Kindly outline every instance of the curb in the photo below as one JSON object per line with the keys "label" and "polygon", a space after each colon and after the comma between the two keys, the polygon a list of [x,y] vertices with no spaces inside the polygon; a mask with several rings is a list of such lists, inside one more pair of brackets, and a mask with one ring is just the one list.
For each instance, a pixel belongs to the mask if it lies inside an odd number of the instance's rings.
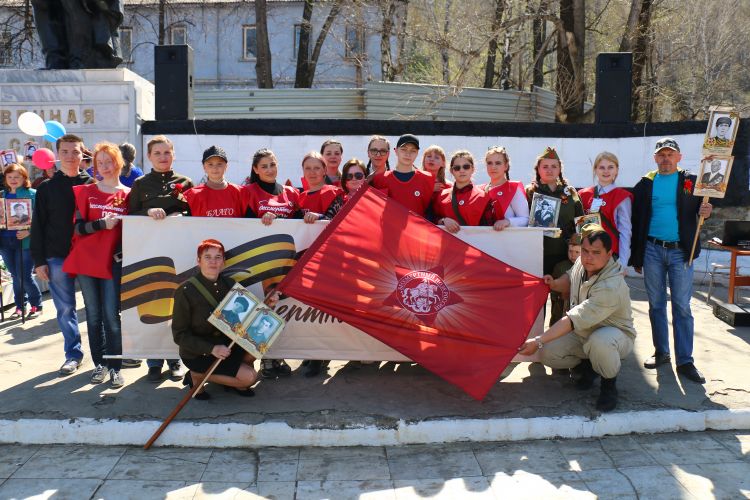
{"label": "curb", "polygon": [[[381,428],[370,426],[342,429],[316,429],[294,428],[283,422],[268,422],[260,424],[177,422],[171,424],[157,442],[156,446],[179,446],[225,448],[252,447],[349,446],[375,446],[461,442],[519,441],[560,438],[577,439],[636,433],[663,433],[683,431],[732,430],[750,429],[750,408],[694,412],[683,410],[662,410],[640,411],[602,415],[594,419],[580,416],[494,419],[450,419],[409,423],[402,420],[393,428]],[[0,420],[0,443],[41,444],[81,444],[142,446],[162,422],[154,421],[126,422],[113,419],[102,420],[87,418],[65,420],[37,419]]]}

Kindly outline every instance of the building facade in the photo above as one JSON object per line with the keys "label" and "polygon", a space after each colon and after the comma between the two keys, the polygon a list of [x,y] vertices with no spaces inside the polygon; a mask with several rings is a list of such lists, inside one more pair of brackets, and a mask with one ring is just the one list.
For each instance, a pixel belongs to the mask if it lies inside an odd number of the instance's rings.
{"label": "building facade", "polygon": [[[120,32],[120,43],[124,61],[122,66],[153,82],[154,76],[154,46],[162,39],[164,44],[189,44],[194,50],[193,78],[195,88],[200,90],[256,87],[256,24],[254,2],[238,0],[124,0],[125,16]],[[381,80],[380,51],[382,18],[376,3],[344,1],[320,50],[313,87],[361,87],[365,81]],[[275,87],[294,87],[298,47],[304,4],[302,0],[268,0],[267,5],[267,21],[272,60],[272,75]],[[24,0],[6,0],[0,7],[0,67],[31,69],[44,67],[44,61],[27,4]],[[314,2],[310,48],[311,53],[330,10],[332,2]]]}

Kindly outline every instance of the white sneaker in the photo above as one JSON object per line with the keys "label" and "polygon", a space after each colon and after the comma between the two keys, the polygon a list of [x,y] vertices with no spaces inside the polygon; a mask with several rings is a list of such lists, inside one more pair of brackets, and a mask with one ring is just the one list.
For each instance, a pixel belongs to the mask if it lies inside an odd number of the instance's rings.
{"label": "white sneaker", "polygon": [[90,381],[91,384],[99,384],[104,382],[107,372],[105,368],[101,365],[97,365],[94,369]]}
{"label": "white sneaker", "polygon": [[111,384],[111,388],[119,388],[125,385],[124,377],[122,376],[120,371],[115,371],[114,369],[110,369],[109,372]]}
{"label": "white sneaker", "polygon": [[82,360],[69,359],[64,362],[59,371],[60,376],[67,376],[75,372],[80,366]]}

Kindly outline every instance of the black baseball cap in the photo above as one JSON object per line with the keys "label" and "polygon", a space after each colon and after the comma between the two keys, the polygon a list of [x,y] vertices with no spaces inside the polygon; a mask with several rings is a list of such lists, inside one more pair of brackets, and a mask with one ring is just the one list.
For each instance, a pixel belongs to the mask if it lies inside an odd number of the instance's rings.
{"label": "black baseball cap", "polygon": [[657,141],[654,151],[654,155],[655,154],[662,149],[667,148],[680,152],[680,148],[678,144],[674,139],[669,137],[665,137]]}
{"label": "black baseball cap", "polygon": [[418,150],[420,146],[419,143],[419,139],[415,135],[409,134],[405,134],[400,137],[397,142],[396,148],[400,148],[402,146],[406,144],[414,144]]}
{"label": "black baseball cap", "polygon": [[203,152],[202,162],[205,163],[209,159],[213,157],[218,157],[222,159],[226,162],[228,162],[226,153],[224,149],[216,145],[212,145]]}

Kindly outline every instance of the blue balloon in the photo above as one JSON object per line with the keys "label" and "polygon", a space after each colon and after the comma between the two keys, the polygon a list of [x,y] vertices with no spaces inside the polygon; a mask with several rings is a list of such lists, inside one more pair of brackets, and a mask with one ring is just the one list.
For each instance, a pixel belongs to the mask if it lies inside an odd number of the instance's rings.
{"label": "blue balloon", "polygon": [[58,121],[51,120],[45,122],[47,132],[44,136],[44,139],[52,143],[56,141],[61,137],[66,134],[66,130],[64,126]]}

